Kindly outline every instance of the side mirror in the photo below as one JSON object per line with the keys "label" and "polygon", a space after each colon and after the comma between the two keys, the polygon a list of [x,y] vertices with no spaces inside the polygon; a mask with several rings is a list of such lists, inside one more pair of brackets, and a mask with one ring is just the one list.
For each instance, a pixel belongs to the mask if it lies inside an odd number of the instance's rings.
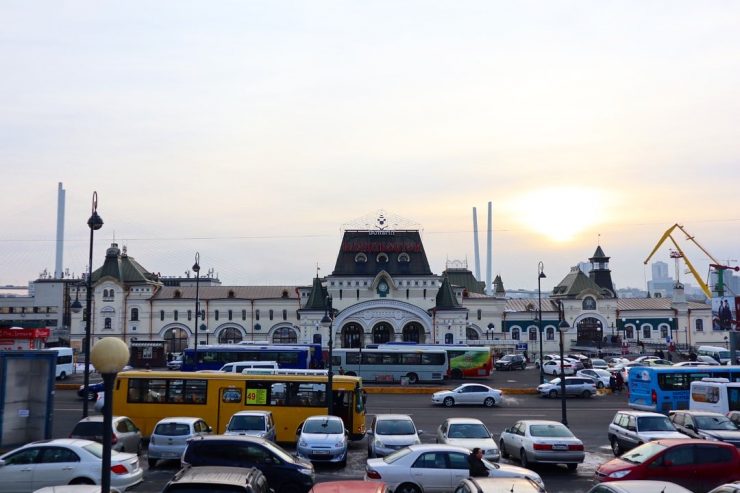
{"label": "side mirror", "polygon": [[347,436],[349,436],[350,433],[348,432],[350,431],[345,428],[344,430],[344,434]]}
{"label": "side mirror", "polygon": [[418,429],[417,432],[418,435],[420,435],[424,434],[424,430]]}
{"label": "side mirror", "polygon": [[0,460],[0,467],[4,466],[5,464],[5,460],[1,459]]}
{"label": "side mirror", "polygon": [[494,433],[490,433],[490,437],[495,440],[495,436]]}
{"label": "side mirror", "polygon": [[211,426],[208,426],[206,430],[206,431],[210,433],[210,432],[214,431],[213,430]]}
{"label": "side mirror", "polygon": [[366,434],[370,436],[371,436],[375,433],[371,430],[367,430]]}

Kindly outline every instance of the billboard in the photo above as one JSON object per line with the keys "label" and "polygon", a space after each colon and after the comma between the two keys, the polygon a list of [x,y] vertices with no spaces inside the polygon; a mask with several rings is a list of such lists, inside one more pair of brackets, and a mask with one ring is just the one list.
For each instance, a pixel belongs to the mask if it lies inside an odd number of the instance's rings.
{"label": "billboard", "polygon": [[712,298],[712,320],[713,330],[738,330],[737,320],[740,309],[740,296],[722,296]]}

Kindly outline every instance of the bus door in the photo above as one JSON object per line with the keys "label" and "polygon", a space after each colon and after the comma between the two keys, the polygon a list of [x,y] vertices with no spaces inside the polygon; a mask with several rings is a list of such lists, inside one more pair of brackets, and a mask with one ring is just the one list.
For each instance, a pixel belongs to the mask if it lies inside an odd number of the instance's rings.
{"label": "bus door", "polygon": [[353,408],[352,410],[354,392],[346,390],[335,390],[333,393],[333,415],[340,417],[343,420],[345,428],[352,433],[353,431]]}
{"label": "bus door", "polygon": [[216,424],[210,423],[213,426],[216,433],[220,434],[224,433],[226,427],[232,415],[239,411],[244,410],[244,403],[247,398],[244,394],[244,387],[233,385],[219,388],[219,396],[217,418]]}

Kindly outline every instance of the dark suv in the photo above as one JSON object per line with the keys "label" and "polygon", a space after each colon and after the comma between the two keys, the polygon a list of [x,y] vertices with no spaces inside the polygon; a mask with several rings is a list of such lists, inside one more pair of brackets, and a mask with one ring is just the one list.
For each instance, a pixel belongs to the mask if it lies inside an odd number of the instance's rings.
{"label": "dark suv", "polygon": [[186,467],[177,472],[164,488],[161,493],[269,493],[268,483],[264,474],[257,468],[222,467],[218,466],[201,466],[199,467]]}
{"label": "dark suv", "polygon": [[495,362],[495,370],[505,370],[526,369],[526,362],[525,358],[521,355],[514,354],[510,354],[502,357]]}
{"label": "dark suv", "polygon": [[669,418],[678,431],[692,438],[705,439],[731,443],[737,447],[740,447],[740,428],[727,417],[718,413],[703,411],[678,410],[669,412]]}
{"label": "dark suv", "polygon": [[239,436],[211,435],[193,438],[188,444],[181,461],[182,466],[204,466],[253,467],[260,469],[267,479],[269,487],[277,493],[305,493],[314,485],[315,475],[313,465],[308,461],[293,456],[277,445],[269,441],[258,437]]}

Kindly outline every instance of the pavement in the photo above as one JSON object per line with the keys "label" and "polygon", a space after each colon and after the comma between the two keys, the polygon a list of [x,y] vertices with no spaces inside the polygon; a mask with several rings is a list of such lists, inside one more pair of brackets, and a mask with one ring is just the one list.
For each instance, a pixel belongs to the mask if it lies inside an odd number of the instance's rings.
{"label": "pavement", "polygon": [[[450,390],[464,383],[478,382],[500,390],[506,395],[538,394],[536,388],[539,384],[539,371],[531,364],[526,370],[498,371],[493,371],[489,377],[478,379],[448,380],[442,385],[419,384],[411,385],[399,385],[377,384],[366,382],[363,387],[368,394],[430,394],[444,390]],[[77,390],[84,380],[82,373],[75,373],[63,381],[57,381],[56,390]],[[101,380],[100,374],[90,373],[90,382],[96,382]],[[545,375],[547,380],[553,377]],[[600,389],[600,393],[605,392]]]}

